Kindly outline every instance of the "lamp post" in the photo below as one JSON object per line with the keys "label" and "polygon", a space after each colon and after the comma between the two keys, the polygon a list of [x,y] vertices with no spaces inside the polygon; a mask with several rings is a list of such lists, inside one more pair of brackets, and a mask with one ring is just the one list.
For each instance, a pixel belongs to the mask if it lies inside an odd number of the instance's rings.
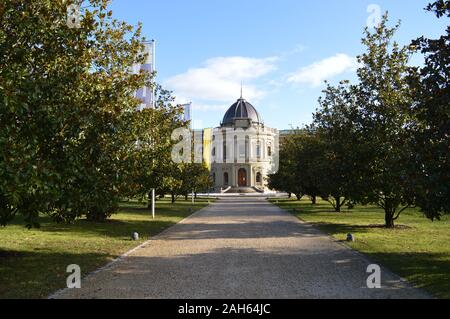
{"label": "lamp post", "polygon": [[155,219],[155,188],[153,188],[151,194],[152,192],[152,199],[151,197],[152,205],[152,218]]}

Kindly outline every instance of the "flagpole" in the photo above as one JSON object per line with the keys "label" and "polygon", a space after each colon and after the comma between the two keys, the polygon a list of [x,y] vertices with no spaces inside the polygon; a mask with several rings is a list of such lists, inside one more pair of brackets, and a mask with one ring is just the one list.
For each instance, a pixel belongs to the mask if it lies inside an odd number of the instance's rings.
{"label": "flagpole", "polygon": [[[189,102],[189,106],[190,118],[190,124],[193,136],[194,146],[193,145],[194,154],[194,158],[191,158],[192,161],[194,161],[196,149],[195,146],[195,135],[193,119],[193,113],[192,102],[193,101]],[[192,190],[192,194],[191,195],[192,199],[192,203],[193,205],[195,201],[194,196],[194,190]]]}
{"label": "flagpole", "polygon": [[[153,38],[153,40],[151,40],[151,51],[152,55],[151,68],[151,72],[154,73],[156,69],[155,63],[156,61],[155,55],[156,51],[156,42]],[[151,200],[152,206],[151,204],[152,210],[152,219],[155,219],[155,188],[151,188]],[[156,99],[155,92],[156,92],[154,83],[153,82],[152,89],[152,93],[151,108],[155,109],[156,107]],[[154,158],[153,161],[154,163]]]}

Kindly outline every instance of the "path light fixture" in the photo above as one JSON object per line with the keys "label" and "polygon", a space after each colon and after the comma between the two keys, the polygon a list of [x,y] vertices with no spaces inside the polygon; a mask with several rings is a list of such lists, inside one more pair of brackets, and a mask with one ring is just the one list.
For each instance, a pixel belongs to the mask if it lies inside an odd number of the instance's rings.
{"label": "path light fixture", "polygon": [[350,242],[354,242],[355,240],[354,235],[349,233],[348,235],[347,233],[347,241]]}

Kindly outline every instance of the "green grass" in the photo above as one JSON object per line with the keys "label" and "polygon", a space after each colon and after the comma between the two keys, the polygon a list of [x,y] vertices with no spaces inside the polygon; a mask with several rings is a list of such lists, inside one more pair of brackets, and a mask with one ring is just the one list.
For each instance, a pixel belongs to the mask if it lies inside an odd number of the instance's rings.
{"label": "green grass", "polygon": [[326,201],[319,201],[317,205],[312,205],[306,198],[299,202],[289,199],[280,199],[271,201],[292,213],[302,220],[314,224],[323,231],[333,236],[338,240],[344,241],[349,233],[355,234],[356,242],[348,244],[353,248],[365,254],[373,261],[381,263],[397,274],[405,278],[414,285],[423,289],[440,298],[450,298],[450,216],[446,216],[440,221],[433,222],[427,219],[416,209],[407,210],[402,214],[397,222],[401,227],[394,229],[388,229],[381,227],[384,222],[384,215],[381,209],[373,206],[356,207],[352,210],[345,210],[341,213],[336,213]]}
{"label": "green grass", "polygon": [[[156,219],[152,220],[150,211],[144,206],[134,201],[121,203],[121,210],[105,223],[95,223],[84,220],[77,220],[73,225],[59,224],[52,223],[48,217],[40,217],[41,228],[29,230],[24,227],[23,221],[18,218],[12,224],[5,227],[0,227],[0,298],[43,298],[66,285],[66,267],[71,264],[77,264],[81,267],[82,275],[86,275],[148,239],[180,221],[191,214],[190,207],[195,211],[206,206],[208,200],[199,198],[193,206],[190,201],[179,200],[173,206],[167,199],[157,201],[156,208]],[[140,234],[140,241],[131,241],[131,235],[135,230]]]}

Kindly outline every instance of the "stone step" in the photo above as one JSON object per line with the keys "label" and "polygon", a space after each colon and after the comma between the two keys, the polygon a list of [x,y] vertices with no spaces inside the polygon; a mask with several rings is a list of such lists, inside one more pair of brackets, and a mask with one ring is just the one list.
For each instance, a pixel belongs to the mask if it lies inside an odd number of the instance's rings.
{"label": "stone step", "polygon": [[236,193],[249,194],[253,193],[257,193],[257,192],[254,188],[250,187],[232,187],[226,192],[225,193],[233,194]]}

